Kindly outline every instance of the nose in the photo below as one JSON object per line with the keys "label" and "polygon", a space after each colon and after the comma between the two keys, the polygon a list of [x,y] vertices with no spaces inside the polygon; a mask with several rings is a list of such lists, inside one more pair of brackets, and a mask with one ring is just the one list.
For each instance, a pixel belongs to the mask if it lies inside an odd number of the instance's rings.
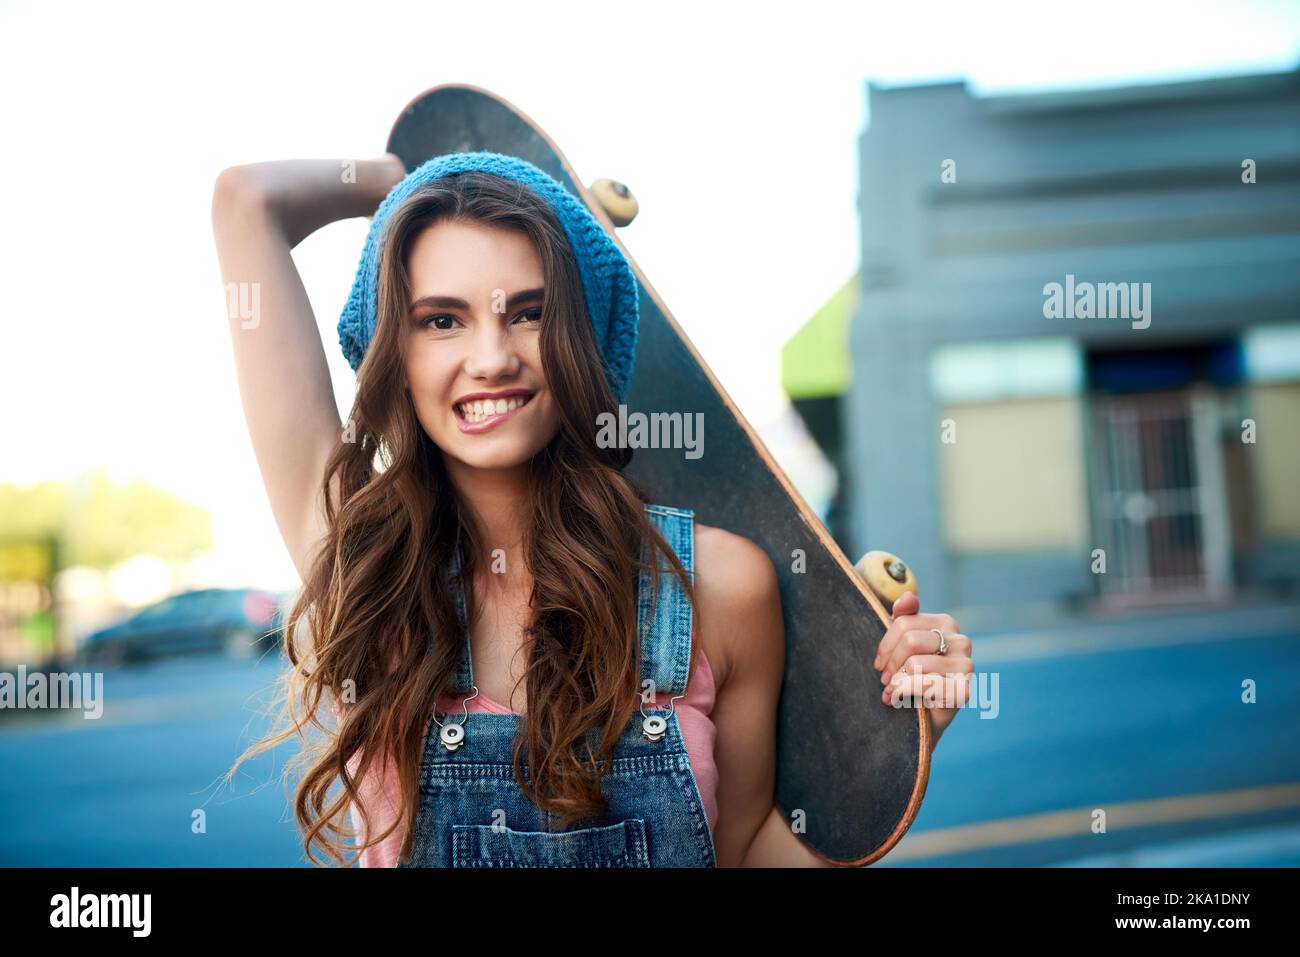
{"label": "nose", "polygon": [[506,325],[497,321],[498,316],[491,316],[488,320],[476,323],[468,345],[469,350],[465,362],[465,372],[473,378],[494,379],[516,374],[521,364]]}

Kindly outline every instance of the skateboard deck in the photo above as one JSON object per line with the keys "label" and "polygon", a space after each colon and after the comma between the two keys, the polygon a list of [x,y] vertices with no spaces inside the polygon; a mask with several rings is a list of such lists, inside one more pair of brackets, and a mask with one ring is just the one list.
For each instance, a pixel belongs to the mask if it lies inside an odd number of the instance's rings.
{"label": "skateboard deck", "polygon": [[694,509],[698,521],[748,537],[770,555],[780,580],[787,652],[783,689],[778,710],[776,803],[806,846],[829,863],[846,866],[866,865],[880,858],[901,838],[919,811],[929,772],[930,724],[920,704],[896,709],[881,702],[882,684],[872,662],[890,616],[732,402],[615,233],[614,221],[543,130],[508,102],[481,88],[460,83],[435,86],[409,102],[393,126],[387,146],[411,171],[434,156],[452,152],[491,151],[523,158],[548,173],[583,201],[624,251],[639,285],[640,334],[626,404],[628,413],[677,412],[703,415],[703,455],[687,459],[682,449],[635,448],[627,473],[656,503]]}

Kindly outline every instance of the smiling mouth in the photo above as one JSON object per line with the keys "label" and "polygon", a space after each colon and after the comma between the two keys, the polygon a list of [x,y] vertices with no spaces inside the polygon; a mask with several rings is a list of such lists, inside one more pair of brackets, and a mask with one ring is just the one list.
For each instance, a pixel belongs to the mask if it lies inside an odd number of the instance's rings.
{"label": "smiling mouth", "polygon": [[522,396],[518,395],[496,399],[478,399],[452,405],[457,417],[464,422],[473,425],[485,424],[495,419],[503,417],[526,405],[534,395],[532,394]]}

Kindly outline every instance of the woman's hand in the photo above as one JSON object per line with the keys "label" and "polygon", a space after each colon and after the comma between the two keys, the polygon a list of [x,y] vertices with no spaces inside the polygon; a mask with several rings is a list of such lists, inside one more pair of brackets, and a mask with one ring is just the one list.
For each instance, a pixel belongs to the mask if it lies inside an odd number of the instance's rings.
{"label": "woman's hand", "polygon": [[386,153],[371,159],[294,159],[265,161],[232,168],[222,173],[214,202],[214,216],[218,205],[230,205],[237,197],[240,205],[247,205],[250,197],[258,202],[293,248],[314,231],[332,222],[357,217],[373,218],[377,208],[406,173],[402,160],[394,154]]}
{"label": "woman's hand", "polygon": [[[968,699],[971,679],[974,671],[971,640],[961,633],[955,620],[947,614],[920,614],[918,597],[909,591],[895,601],[892,610],[894,619],[881,641],[875,663],[885,686],[881,700],[896,707],[902,707],[902,699],[910,696],[929,708],[935,743]],[[940,635],[931,629],[939,629],[946,641],[946,653],[939,655]]]}

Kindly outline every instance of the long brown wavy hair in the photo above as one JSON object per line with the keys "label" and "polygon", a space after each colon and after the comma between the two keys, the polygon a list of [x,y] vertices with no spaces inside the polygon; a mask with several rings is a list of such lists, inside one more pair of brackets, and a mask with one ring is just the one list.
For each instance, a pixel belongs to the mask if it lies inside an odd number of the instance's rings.
{"label": "long brown wavy hair", "polygon": [[[442,454],[423,429],[404,385],[402,329],[411,295],[407,261],[410,248],[423,230],[444,218],[517,230],[531,240],[540,257],[545,283],[540,335],[541,361],[562,418],[556,437],[527,463],[530,525],[523,530],[524,557],[532,577],[531,624],[525,633],[527,706],[512,750],[516,783],[532,802],[553,814],[560,829],[607,808],[601,785],[617,740],[641,702],[637,585],[639,571],[674,573],[695,603],[689,574],[641,509],[646,496],[623,474],[632,450],[597,445],[597,415],[618,412],[585,307],[577,264],[563,228],[549,206],[524,185],[482,172],[463,172],[425,185],[393,212],[381,246],[376,331],[357,373],[357,390],[348,426],[328,461],[322,483],[327,527],[284,627],[284,654],[290,665],[280,680],[283,725],[247,749],[231,768],[297,734],[304,746],[285,769],[306,768],[293,799],[307,857],[317,865],[316,845],[338,864],[350,864],[345,855],[379,843],[405,822],[401,861],[410,857],[426,726],[437,696],[452,691],[454,675],[469,636],[456,611],[450,572],[455,557],[471,623],[476,616],[475,569],[487,565],[481,534],[446,474]],[[367,774],[382,769],[386,754],[400,788],[401,804],[393,824],[376,834],[359,790]],[[360,844],[347,819],[355,806],[365,822],[366,840]],[[318,717],[327,697],[336,720],[326,725]],[[325,732],[307,739],[309,725]]]}

